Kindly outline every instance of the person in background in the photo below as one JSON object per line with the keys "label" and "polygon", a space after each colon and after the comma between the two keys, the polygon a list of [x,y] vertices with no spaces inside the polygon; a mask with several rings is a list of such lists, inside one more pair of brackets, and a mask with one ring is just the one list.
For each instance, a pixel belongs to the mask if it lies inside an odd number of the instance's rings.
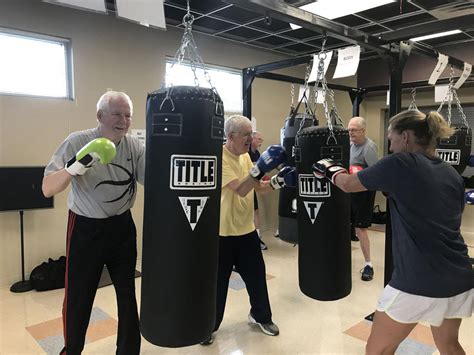
{"label": "person in background", "polygon": [[367,354],[394,354],[398,346],[410,333],[419,321],[430,324],[433,337],[440,354],[458,355],[466,353],[457,339],[462,318],[471,316],[474,309],[474,276],[466,245],[460,231],[462,215],[465,205],[463,180],[453,167],[440,159],[436,153],[437,140],[450,137],[454,131],[438,112],[425,114],[417,110],[406,110],[392,117],[389,122],[388,133],[391,154],[383,158],[373,165],[354,174],[349,174],[340,163],[327,159],[320,160],[312,166],[315,178],[326,178],[345,192],[356,192],[370,190],[380,190],[387,194],[391,215],[391,220],[394,269],[390,280],[379,299],[366,349]]}
{"label": "person in background", "polygon": [[[365,261],[365,265],[361,271],[361,279],[364,281],[369,281],[373,279],[374,273],[373,265],[371,261],[370,250],[370,243],[368,233],[368,229],[371,225],[373,211],[376,191],[368,191],[364,191],[351,193],[351,225],[355,230],[355,234],[358,238]],[[348,128],[350,139],[350,173],[355,173],[376,163],[378,159],[376,145],[371,139],[366,136],[366,120],[362,117],[354,117],[349,121]]]}
{"label": "person in background", "polygon": [[[255,163],[259,159],[260,155],[259,149],[264,141],[262,134],[255,130],[252,134],[252,142],[249,149],[248,153],[252,162]],[[257,195],[255,190],[254,192],[254,223],[258,234],[260,239],[260,246],[262,250],[267,250],[268,248],[266,244],[262,239],[260,231],[260,222],[258,204],[258,200]]]}
{"label": "person in background", "polygon": [[136,229],[130,210],[134,204],[137,188],[137,182],[144,183],[145,158],[144,146],[139,140],[127,134],[131,123],[133,108],[132,100],[124,92],[108,91],[98,99],[96,118],[98,123],[97,127],[70,134],[56,150],[45,170],[42,188],[44,195],[48,197],[58,194],[71,185],[68,200],[68,219],[66,249],[65,295],[63,306],[64,347],[60,354],[74,355],[82,352],[94,300],[103,267],[106,265],[116,292],[118,311],[117,355],[139,355],[141,339],[135,291],[135,270],[137,254],[136,241]]}

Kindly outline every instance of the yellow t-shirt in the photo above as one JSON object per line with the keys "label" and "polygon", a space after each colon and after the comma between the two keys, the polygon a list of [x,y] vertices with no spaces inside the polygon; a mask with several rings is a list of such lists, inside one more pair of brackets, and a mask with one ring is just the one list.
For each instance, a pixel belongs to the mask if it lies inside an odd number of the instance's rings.
{"label": "yellow t-shirt", "polygon": [[222,187],[221,198],[220,221],[220,230],[219,234],[222,236],[237,236],[247,234],[253,231],[255,227],[253,222],[254,194],[252,189],[245,197],[241,197],[231,189],[227,187],[228,183],[236,179],[241,180],[247,177],[253,165],[248,154],[236,155],[232,153],[223,145],[222,166]]}

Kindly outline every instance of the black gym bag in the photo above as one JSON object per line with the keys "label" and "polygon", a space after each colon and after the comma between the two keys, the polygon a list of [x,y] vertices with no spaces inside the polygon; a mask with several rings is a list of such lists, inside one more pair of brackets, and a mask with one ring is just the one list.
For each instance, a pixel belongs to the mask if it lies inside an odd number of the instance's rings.
{"label": "black gym bag", "polygon": [[48,262],[44,262],[33,269],[30,275],[30,282],[34,289],[38,291],[54,290],[55,289],[64,288],[65,283],[66,256],[61,256],[58,260],[54,260],[51,258],[48,259]]}

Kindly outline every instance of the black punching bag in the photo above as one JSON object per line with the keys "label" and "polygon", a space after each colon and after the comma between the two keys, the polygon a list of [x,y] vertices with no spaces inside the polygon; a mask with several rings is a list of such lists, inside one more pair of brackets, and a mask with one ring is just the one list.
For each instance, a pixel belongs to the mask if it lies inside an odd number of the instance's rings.
{"label": "black punching bag", "polygon": [[144,212],[140,328],[145,339],[156,345],[166,347],[181,347],[196,344],[208,337],[214,329],[215,321],[218,245],[221,185],[221,166],[224,118],[222,101],[218,95],[210,89],[197,87],[177,86],[168,89],[161,89],[148,95],[147,100],[145,199]]}
{"label": "black punching bag", "polygon": [[[279,196],[279,236],[281,240],[294,244],[297,244],[298,240],[298,228],[296,216],[297,211],[296,194],[296,187],[288,187],[286,186],[280,189]],[[295,167],[295,160],[293,154],[293,148],[295,144],[295,139],[297,132],[301,129],[318,124],[317,119],[312,115],[304,113],[297,113],[291,112],[289,117],[286,120],[282,132],[282,145],[288,153],[288,157],[285,165]]]}
{"label": "black punching bag", "polygon": [[317,300],[325,301],[336,300],[347,296],[351,290],[350,200],[350,195],[344,192],[326,180],[317,180],[312,173],[312,166],[314,162],[324,158],[330,158],[340,162],[347,168],[349,164],[350,145],[348,131],[340,126],[333,126],[333,136],[327,127],[309,127],[298,133],[296,140],[296,166],[298,174],[297,218],[298,224],[299,252],[298,258],[299,270],[299,283],[301,291],[306,295]]}
{"label": "black punching bag", "polygon": [[439,157],[446,162],[454,167],[459,174],[463,173],[468,163],[471,151],[472,141],[472,129],[461,123],[455,123],[450,125],[455,131],[453,135],[448,138],[439,140],[436,151]]}

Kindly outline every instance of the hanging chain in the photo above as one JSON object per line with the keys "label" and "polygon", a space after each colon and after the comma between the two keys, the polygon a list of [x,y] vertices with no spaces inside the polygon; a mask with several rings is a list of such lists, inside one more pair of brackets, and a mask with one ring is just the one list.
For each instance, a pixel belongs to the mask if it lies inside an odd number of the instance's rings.
{"label": "hanging chain", "polygon": [[467,128],[469,128],[469,124],[466,118],[466,116],[463,110],[459,99],[457,94],[457,90],[453,88],[453,95],[456,101],[456,104],[462,120],[464,124]]}
{"label": "hanging chain", "polygon": [[410,104],[408,108],[408,110],[418,110],[418,108],[416,104],[416,88],[412,88],[411,93],[412,99]]}
{"label": "hanging chain", "polygon": [[180,64],[184,61],[186,52],[188,53],[189,60],[190,66],[193,72],[195,85],[199,87],[199,81],[197,73],[197,69],[200,68],[203,70],[206,81],[208,82],[212,90],[216,92],[216,90],[211,81],[211,79],[203,60],[198,51],[198,49],[194,39],[192,29],[192,25],[194,21],[194,17],[191,13],[190,8],[190,0],[187,0],[187,12],[184,16],[182,22],[184,29],[184,33],[181,42],[180,46],[177,51],[175,55],[170,69],[172,69],[175,64]]}
{"label": "hanging chain", "polygon": [[303,115],[303,117],[301,121],[297,132],[296,137],[304,127],[304,123],[306,119],[306,115],[308,114],[308,105],[309,105],[308,101],[309,99],[306,93],[308,86],[309,77],[311,72],[312,62],[310,61],[306,67],[305,78],[303,94],[302,100],[305,100],[305,109]]}
{"label": "hanging chain", "polygon": [[337,145],[337,140],[334,133],[334,129],[331,117],[329,110],[327,94],[332,103],[331,107],[334,113],[337,122],[342,124],[342,121],[337,110],[335,105],[334,94],[333,90],[328,88],[326,79],[324,71],[324,62],[327,57],[327,53],[325,50],[325,45],[327,40],[327,36],[325,33],[323,36],[323,40],[320,52],[318,54],[318,68],[317,77],[315,85],[315,91],[314,100],[316,105],[318,101],[319,89],[319,85],[321,85],[322,103],[324,109],[324,113],[327,121],[327,125],[329,130],[329,135],[326,144],[330,144],[329,143],[332,138]]}
{"label": "hanging chain", "polygon": [[448,125],[451,126],[451,122],[452,114],[451,108],[452,100],[455,99],[457,108],[461,116],[462,121],[467,128],[469,128],[469,124],[466,118],[466,116],[463,110],[458,96],[457,91],[453,84],[454,80],[454,69],[452,65],[450,69],[450,74],[447,93],[443,99],[437,111],[440,112],[445,102],[447,102],[448,106],[448,110],[447,119]]}
{"label": "hanging chain", "polygon": [[[190,6],[190,0],[186,0],[187,6],[187,11],[183,18],[182,23],[184,27],[184,31],[179,48],[176,52],[169,71],[165,75],[165,82],[169,82],[169,88],[166,93],[166,96],[160,106],[160,110],[166,100],[171,100],[172,109],[174,112],[174,104],[171,98],[171,93],[173,89],[173,85],[170,80],[168,80],[175,64],[180,65],[185,59],[186,52],[187,52],[190,66],[193,73],[195,86],[199,86],[199,81],[197,73],[197,69],[199,68],[203,70],[205,79],[208,82],[213,94],[214,100],[216,103],[216,113],[220,108],[216,99],[217,91],[213,85],[208,71],[207,70],[203,60],[198,51],[198,49],[193,36],[192,25],[194,21],[194,17],[191,13]],[[164,82],[162,86],[164,86]]]}
{"label": "hanging chain", "polygon": [[290,110],[292,113],[295,108],[294,104],[295,88],[295,84],[293,83],[291,83],[290,90],[290,95],[291,101]]}
{"label": "hanging chain", "polygon": [[448,125],[451,126],[451,104],[453,97],[453,87],[454,69],[452,65],[450,68],[450,73],[448,87],[447,92],[440,105],[438,108],[437,112],[440,112],[445,103],[446,101],[448,105],[448,110],[447,119]]}

